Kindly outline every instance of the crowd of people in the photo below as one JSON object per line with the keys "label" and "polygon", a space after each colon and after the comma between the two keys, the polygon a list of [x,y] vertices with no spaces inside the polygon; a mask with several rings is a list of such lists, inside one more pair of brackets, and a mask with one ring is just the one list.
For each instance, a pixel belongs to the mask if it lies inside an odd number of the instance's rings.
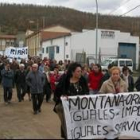
{"label": "crowd of people", "polygon": [[57,62],[56,60],[50,60],[47,58],[42,59],[35,57],[30,57],[26,62],[23,58],[20,63],[14,59],[10,63],[6,57],[0,56],[0,69],[1,71],[0,80],[3,87],[4,94],[3,94],[5,104],[10,104],[12,97],[12,88],[16,87],[17,91],[17,98],[19,102],[23,101],[26,93],[27,93],[30,101],[32,101],[34,114],[38,114],[41,110],[41,105],[45,99],[47,103],[52,99],[55,103],[54,111],[57,113],[61,121],[61,137],[67,138],[65,121],[62,103],[61,102],[61,96],[86,95],[91,95],[104,93],[111,93],[115,94],[125,92],[133,92],[135,87],[140,92],[140,77],[137,80],[135,84],[133,78],[128,67],[124,66],[121,72],[118,67],[110,65],[108,67],[108,71],[103,71],[99,64],[91,64],[89,67],[86,63],[83,67],[78,63],[65,60],[64,62],[62,61]]}

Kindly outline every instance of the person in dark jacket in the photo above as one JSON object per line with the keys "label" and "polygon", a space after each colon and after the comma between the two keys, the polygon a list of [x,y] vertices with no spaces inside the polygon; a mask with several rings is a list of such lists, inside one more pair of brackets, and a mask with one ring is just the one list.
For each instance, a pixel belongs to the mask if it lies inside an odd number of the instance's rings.
{"label": "person in dark jacket", "polygon": [[129,71],[130,71],[128,67],[126,66],[124,66],[122,70],[121,78],[126,82],[128,89],[129,92],[133,92],[134,90],[134,80],[132,76],[130,75]]}
{"label": "person in dark jacket", "polygon": [[0,84],[2,80],[2,78],[1,72],[4,68],[4,64],[0,59]]}
{"label": "person in dark jacket", "polygon": [[108,70],[107,71],[103,76],[101,80],[101,83],[100,88],[104,82],[110,78],[111,72],[110,71],[113,66],[114,65],[110,64],[108,66]]}
{"label": "person in dark jacket", "polygon": [[140,91],[140,76],[139,76],[135,83],[135,88],[136,86],[137,91]]}
{"label": "person in dark jacket", "polygon": [[56,87],[54,95],[55,96],[55,100],[56,104],[55,105],[54,110],[58,115],[61,121],[61,137],[66,138],[67,138],[66,128],[64,115],[63,108],[61,101],[61,96],[69,96],[84,95],[89,94],[88,84],[87,84],[86,80],[82,75],[82,69],[80,64],[76,63],[72,63],[69,67],[67,73],[62,75],[57,86]]}
{"label": "person in dark jacket", "polygon": [[46,72],[43,72],[43,73],[45,77],[45,84],[43,90],[43,96],[47,95],[46,96],[46,102],[49,102],[51,98],[51,94],[52,90],[51,92],[51,86]]}
{"label": "person in dark jacket", "polygon": [[26,82],[30,87],[30,91],[31,93],[33,106],[34,114],[38,114],[36,113],[41,112],[41,107],[43,100],[43,88],[45,84],[45,78],[43,73],[39,72],[38,67],[38,63],[37,65],[36,63],[32,65],[32,71],[28,73],[28,74],[26,78]]}
{"label": "person in dark jacket", "polygon": [[4,100],[6,104],[10,103],[10,102],[12,98],[12,94],[13,82],[14,74],[12,70],[10,69],[10,65],[8,62],[5,67],[1,72],[2,78],[2,83],[4,91]]}
{"label": "person in dark jacket", "polygon": [[24,68],[25,68],[25,65],[24,64],[20,64],[19,66],[19,70],[16,71],[15,76],[15,80],[17,92],[17,97],[20,103],[23,99],[24,97],[24,96],[26,93],[26,72]]}

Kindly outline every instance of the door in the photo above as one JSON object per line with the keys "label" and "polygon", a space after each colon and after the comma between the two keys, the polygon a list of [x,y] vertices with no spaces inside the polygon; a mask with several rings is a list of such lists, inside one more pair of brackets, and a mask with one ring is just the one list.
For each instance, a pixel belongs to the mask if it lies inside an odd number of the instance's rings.
{"label": "door", "polygon": [[50,46],[52,47],[49,47],[49,59],[52,59],[53,61],[54,57],[54,46]]}
{"label": "door", "polygon": [[123,58],[129,58],[133,60],[133,65],[135,70],[136,66],[136,44],[128,43],[119,43],[118,52],[118,57]]}

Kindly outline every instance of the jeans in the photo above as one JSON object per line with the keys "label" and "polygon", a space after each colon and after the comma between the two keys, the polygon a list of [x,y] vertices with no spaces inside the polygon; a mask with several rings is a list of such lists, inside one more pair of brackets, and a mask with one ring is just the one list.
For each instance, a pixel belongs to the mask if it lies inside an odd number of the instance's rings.
{"label": "jeans", "polygon": [[23,98],[26,92],[26,85],[24,85],[18,84],[20,85],[16,85],[17,93],[17,97],[20,102]]}
{"label": "jeans", "polygon": [[33,108],[34,112],[35,112],[41,109],[41,107],[43,100],[43,93],[39,93],[41,94],[32,94],[32,98]]}
{"label": "jeans", "polygon": [[4,91],[4,101],[7,102],[11,100],[12,98],[12,87],[3,87]]}
{"label": "jeans", "polygon": [[63,106],[62,105],[61,103],[60,103],[56,105],[55,108],[57,114],[61,122],[61,137],[67,139],[67,132],[65,119]]}

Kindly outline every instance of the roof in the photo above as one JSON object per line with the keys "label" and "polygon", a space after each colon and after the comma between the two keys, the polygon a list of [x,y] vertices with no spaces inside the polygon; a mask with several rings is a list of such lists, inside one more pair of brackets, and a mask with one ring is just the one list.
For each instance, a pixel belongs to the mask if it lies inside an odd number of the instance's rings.
{"label": "roof", "polygon": [[42,41],[41,39],[42,42],[45,41],[52,39],[58,38],[71,35],[70,33],[66,33],[62,32],[64,33],[60,32],[42,32],[41,35]]}
{"label": "roof", "polygon": [[16,39],[16,36],[14,35],[0,35],[0,39]]}
{"label": "roof", "polygon": [[74,32],[74,30],[66,27],[67,26],[65,26],[58,24],[56,25],[51,25],[41,30],[42,31],[46,31],[47,29],[47,31],[51,29],[52,28],[60,27],[64,29],[68,30],[68,32]]}
{"label": "roof", "polygon": [[[35,36],[36,35],[43,32],[58,32],[58,33],[70,33],[70,32],[73,32],[74,31],[65,27],[60,25],[53,25],[35,32],[27,36],[26,36],[26,39],[30,38],[31,37]],[[53,29],[52,28],[54,27],[55,28],[55,27],[62,27],[63,29],[69,30],[68,32],[65,31],[64,32],[60,30],[60,31],[56,31],[55,30],[53,31]],[[52,29],[52,31],[50,31]],[[50,30],[49,29],[50,29]]]}

